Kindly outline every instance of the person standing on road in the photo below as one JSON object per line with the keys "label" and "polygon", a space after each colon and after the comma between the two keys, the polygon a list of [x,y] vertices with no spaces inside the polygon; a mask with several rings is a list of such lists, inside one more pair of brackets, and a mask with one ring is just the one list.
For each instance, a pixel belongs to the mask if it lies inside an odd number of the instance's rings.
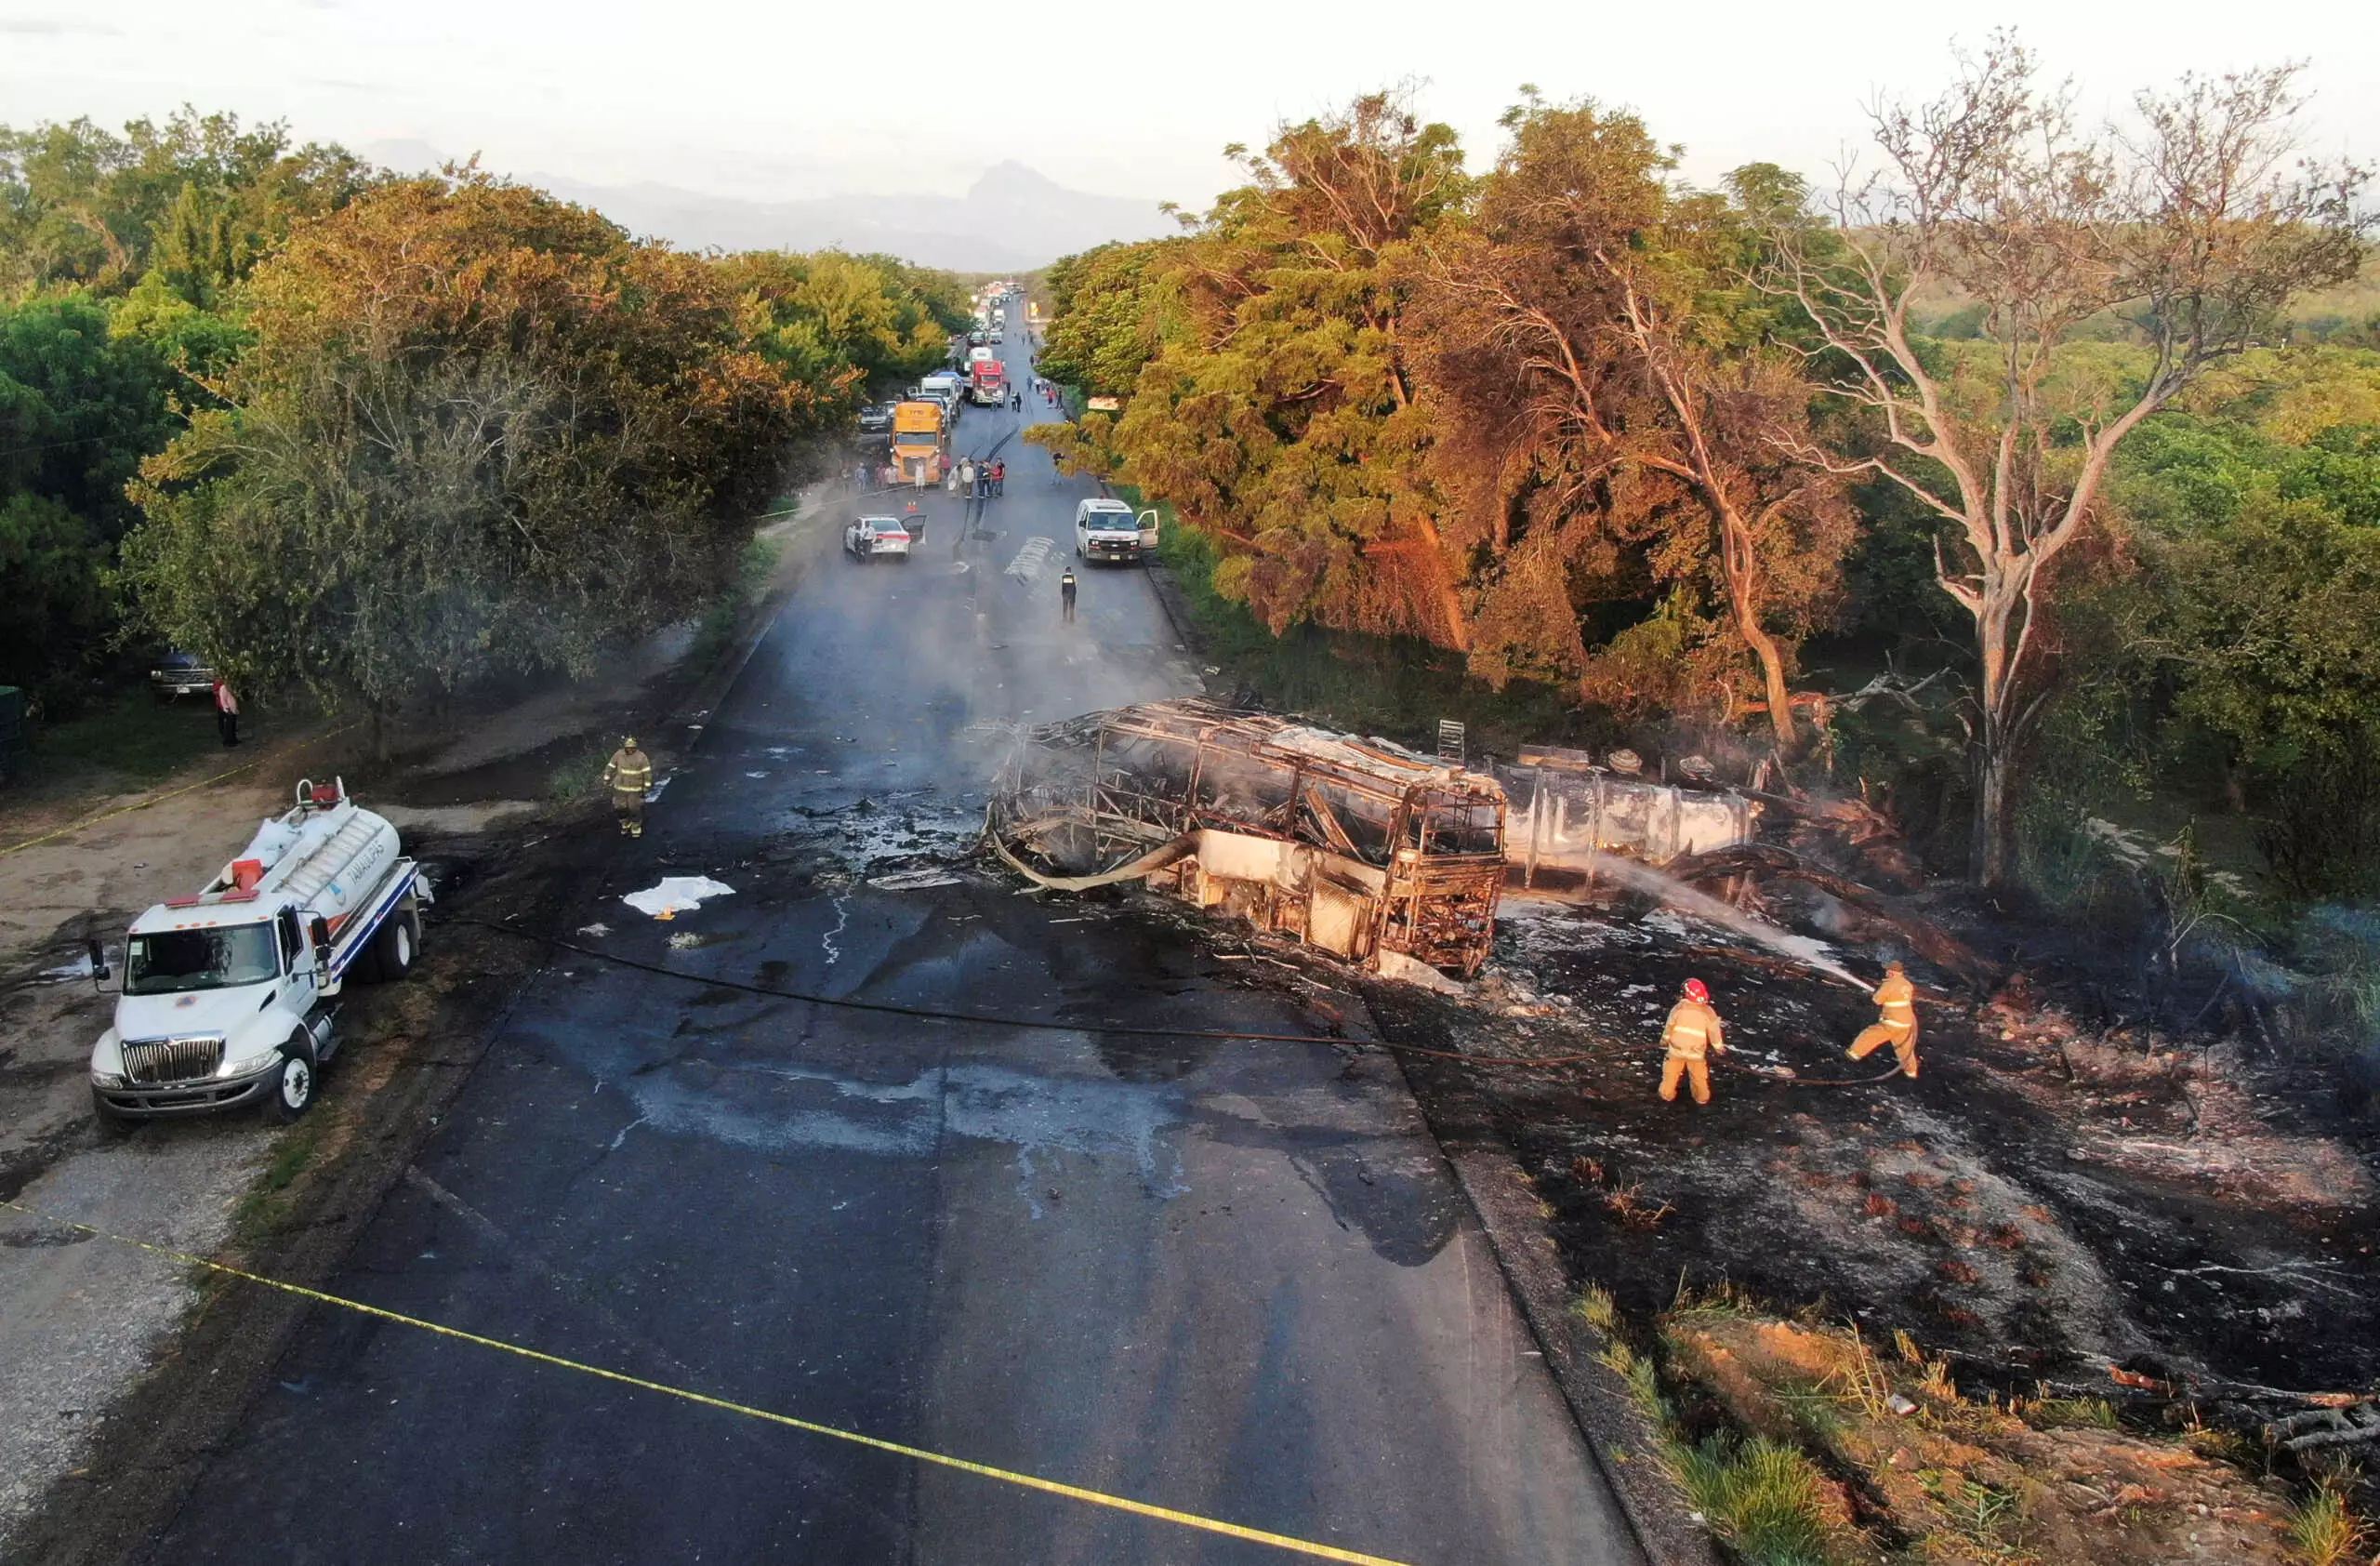
{"label": "person standing on road", "polygon": [[995,496],[1004,495],[1005,467],[1004,459],[997,459],[992,463],[991,475],[991,494]]}
{"label": "person standing on road", "polygon": [[641,838],[645,797],[653,783],[653,768],[649,756],[639,748],[636,738],[627,736],[605,767],[602,782],[609,789],[621,836]]}
{"label": "person standing on road", "polygon": [[1711,1003],[1709,989],[1698,977],[1686,980],[1680,998],[1667,1017],[1662,1037],[1666,1054],[1658,1095],[1665,1102],[1674,1102],[1682,1076],[1688,1081],[1694,1103],[1706,1106],[1711,1102],[1708,1055],[1726,1053],[1722,1023]]}
{"label": "person standing on road", "polygon": [[1070,624],[1075,622],[1078,589],[1078,582],[1072,568],[1068,566],[1063,574],[1060,584],[1063,623]]}
{"label": "person standing on road", "polygon": [[1871,996],[1880,1010],[1879,1020],[1860,1033],[1845,1052],[1851,1059],[1861,1060],[1887,1042],[1893,1046],[1902,1075],[1913,1079],[1919,1075],[1914,988],[1899,961],[1888,963],[1884,979]]}
{"label": "person standing on road", "polygon": [[227,683],[218,679],[213,683],[213,694],[217,709],[218,732],[222,744],[228,748],[241,744],[237,732],[239,708],[235,696]]}

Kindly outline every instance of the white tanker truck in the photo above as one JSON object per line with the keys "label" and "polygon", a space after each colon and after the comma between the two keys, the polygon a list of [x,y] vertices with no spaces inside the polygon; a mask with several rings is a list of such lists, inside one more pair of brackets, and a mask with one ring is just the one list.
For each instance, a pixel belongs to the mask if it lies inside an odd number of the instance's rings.
{"label": "white tanker truck", "polygon": [[[103,1122],[194,1115],[255,1106],[280,1121],[295,1120],[311,1105],[320,1068],[337,1048],[334,1001],[350,980],[402,979],[414,963],[421,935],[419,909],[433,895],[389,820],[355,806],[340,781],[298,783],[293,809],[263,823],[247,846],[201,892],[150,908],[129,928],[113,1024],[99,1040],[91,1060],[92,1098]],[[90,949],[95,980],[110,976],[104,949],[94,939]]]}

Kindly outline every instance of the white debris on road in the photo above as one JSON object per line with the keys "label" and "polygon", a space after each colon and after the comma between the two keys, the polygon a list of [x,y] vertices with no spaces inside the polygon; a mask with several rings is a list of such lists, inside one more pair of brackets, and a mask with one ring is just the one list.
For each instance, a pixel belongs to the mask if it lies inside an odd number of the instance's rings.
{"label": "white debris on road", "polygon": [[1012,561],[1005,569],[1005,574],[1029,583],[1038,581],[1043,568],[1055,547],[1055,540],[1041,537],[1035,537],[1027,539]]}
{"label": "white debris on road", "polygon": [[896,891],[920,889],[959,884],[961,877],[945,870],[934,869],[920,869],[868,878],[868,884],[879,889]]}
{"label": "white debris on road", "polygon": [[624,895],[620,900],[655,919],[674,917],[678,913],[695,909],[707,899],[734,894],[734,888],[708,877],[666,877],[653,888]]}

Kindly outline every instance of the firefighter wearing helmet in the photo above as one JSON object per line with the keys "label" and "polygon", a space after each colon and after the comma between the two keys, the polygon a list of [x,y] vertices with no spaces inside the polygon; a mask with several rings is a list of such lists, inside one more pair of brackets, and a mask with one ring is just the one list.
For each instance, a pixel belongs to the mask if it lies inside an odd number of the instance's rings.
{"label": "firefighter wearing helmet", "polygon": [[653,766],[649,756],[640,749],[634,737],[625,737],[619,749],[612,755],[603,774],[603,783],[609,790],[622,836],[641,838],[645,797],[653,783]]}
{"label": "firefighter wearing helmet", "polygon": [[1903,1075],[1913,1080],[1919,1075],[1914,988],[1898,961],[1888,963],[1884,979],[1871,996],[1879,1008],[1879,1020],[1862,1031],[1845,1053],[1854,1060],[1864,1059],[1882,1045],[1891,1043]]}
{"label": "firefighter wearing helmet", "polygon": [[1688,1082],[1695,1104],[1707,1105],[1711,1099],[1708,1058],[1711,1054],[1726,1054],[1722,1023],[1712,1004],[1708,989],[1698,977],[1686,980],[1680,998],[1668,1015],[1662,1034],[1665,1056],[1659,1094],[1663,1102],[1674,1102],[1682,1077]]}

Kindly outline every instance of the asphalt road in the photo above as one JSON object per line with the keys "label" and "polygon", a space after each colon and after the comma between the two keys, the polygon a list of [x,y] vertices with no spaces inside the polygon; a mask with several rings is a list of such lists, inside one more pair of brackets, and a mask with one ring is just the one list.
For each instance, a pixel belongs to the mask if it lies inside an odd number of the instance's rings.
{"label": "asphalt road", "polygon": [[[1186,924],[1098,903],[1031,896],[959,858],[981,815],[994,725],[1195,690],[1195,678],[1141,572],[1083,570],[1079,623],[1061,625],[1056,583],[1078,496],[1038,450],[1010,440],[1008,490],[964,537],[954,500],[931,497],[921,552],[906,565],[849,563],[821,528],[817,562],[661,795],[641,843],[592,840],[606,895],[564,922],[602,949],[748,983],[1083,1024],[1061,1033],[940,1025],[783,1002],[572,958],[540,978],[332,1287],[346,1295],[581,1361],[964,1458],[1400,1561],[1463,1563],[1635,1560],[1625,1529],[1395,1067],[1371,1051],[1103,1037],[1097,1022],[1313,1031],[1329,1019],[1250,984]],[[323,1307],[150,1556],[169,1562],[1254,1562],[1295,1558],[1266,1547],[843,1443]],[[665,923],[615,900],[666,874],[712,874],[734,892]],[[970,410],[958,445],[982,452],[1017,425],[1010,413]]]}

